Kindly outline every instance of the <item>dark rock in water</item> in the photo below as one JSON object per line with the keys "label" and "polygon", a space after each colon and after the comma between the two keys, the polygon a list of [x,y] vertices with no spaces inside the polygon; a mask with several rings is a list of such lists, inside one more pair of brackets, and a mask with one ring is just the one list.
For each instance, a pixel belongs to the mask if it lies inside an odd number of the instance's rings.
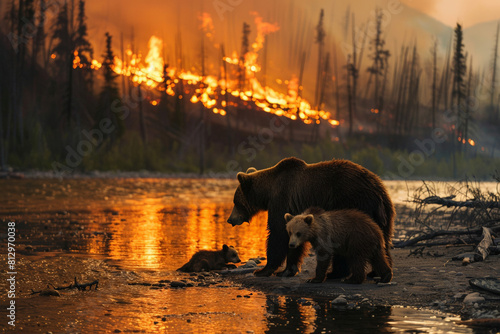
{"label": "dark rock in water", "polygon": [[187,284],[183,282],[179,281],[172,281],[170,284],[171,287],[176,288],[182,288],[186,287]]}

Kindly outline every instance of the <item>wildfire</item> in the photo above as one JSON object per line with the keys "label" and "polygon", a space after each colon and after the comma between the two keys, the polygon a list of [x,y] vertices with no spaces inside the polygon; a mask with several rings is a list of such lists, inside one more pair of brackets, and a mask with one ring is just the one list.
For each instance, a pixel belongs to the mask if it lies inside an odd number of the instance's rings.
{"label": "wildfire", "polygon": [[[338,126],[339,122],[333,118],[331,114],[323,110],[314,110],[309,102],[299,96],[299,86],[297,77],[283,81],[288,85],[286,94],[279,92],[269,87],[263,87],[256,77],[256,73],[261,70],[258,60],[258,51],[262,49],[267,35],[280,30],[278,25],[265,22],[257,13],[252,13],[255,17],[255,24],[257,28],[257,36],[251,50],[241,58],[235,51],[231,57],[223,57],[225,62],[236,67],[230,74],[231,67],[226,74],[227,80],[208,75],[202,76],[192,72],[174,68],[166,68],[162,57],[163,41],[155,35],[151,37],[148,44],[149,50],[145,58],[129,49],[125,53],[125,60],[115,57],[113,69],[117,74],[129,77],[136,84],[142,84],[151,89],[157,89],[171,96],[176,96],[180,99],[186,97],[192,104],[201,103],[215,114],[223,116],[227,115],[227,108],[231,106],[238,106],[238,102],[234,98],[240,99],[244,105],[252,104],[263,111],[295,120],[299,119],[306,124],[318,124],[323,120],[332,126]],[[209,14],[204,13],[199,16],[201,23],[200,27],[209,37],[213,35],[213,23]],[[75,50],[73,68],[83,68],[78,53]],[[241,88],[241,83],[237,74],[240,70],[245,70],[245,85]],[[175,88],[181,81],[190,87],[179,93]],[[96,71],[103,65],[97,60],[92,60],[90,67]],[[159,100],[152,100],[151,105],[155,106],[159,105]],[[231,100],[227,100],[226,94],[230,94]],[[277,83],[284,83],[280,79]]]}

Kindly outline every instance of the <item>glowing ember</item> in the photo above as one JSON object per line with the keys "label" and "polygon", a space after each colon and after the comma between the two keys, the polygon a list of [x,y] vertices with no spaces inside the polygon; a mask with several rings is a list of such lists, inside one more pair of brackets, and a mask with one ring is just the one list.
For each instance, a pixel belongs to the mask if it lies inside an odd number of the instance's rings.
{"label": "glowing ember", "polygon": [[475,141],[473,139],[469,139],[468,141],[471,146],[475,146]]}

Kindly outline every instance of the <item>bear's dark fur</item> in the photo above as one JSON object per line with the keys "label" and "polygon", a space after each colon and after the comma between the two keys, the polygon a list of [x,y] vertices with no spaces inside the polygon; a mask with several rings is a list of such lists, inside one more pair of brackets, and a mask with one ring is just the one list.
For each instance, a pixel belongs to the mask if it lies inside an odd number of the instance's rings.
{"label": "bear's dark fur", "polygon": [[[259,211],[268,211],[267,265],[255,273],[258,276],[269,276],[287,259],[286,269],[279,275],[292,276],[298,272],[304,253],[304,246],[288,251],[288,237],[284,216],[286,212],[296,215],[311,207],[318,207],[326,211],[353,208],[364,212],[374,220],[383,232],[385,244],[385,251],[392,267],[392,262],[389,251],[392,244],[395,211],[391,200],[382,182],[378,176],[361,166],[346,160],[333,160],[312,164],[308,164],[301,160],[293,157],[284,159],[272,167],[258,171],[254,169],[238,174],[239,185],[234,196],[234,207],[227,222],[234,226],[247,222]],[[340,277],[346,276],[349,272],[344,259],[336,257],[334,264],[334,273]]]}
{"label": "bear's dark fur", "polygon": [[327,271],[334,256],[343,256],[347,259],[350,269],[350,274],[346,279],[346,283],[361,284],[366,278],[366,264],[370,263],[375,274],[380,277],[382,283],[389,283],[392,278],[392,269],[388,263],[387,255],[385,253],[385,243],[381,229],[367,214],[355,209],[348,209],[328,211],[314,208],[307,210],[300,215],[294,216],[287,213],[284,217],[287,223],[286,228],[289,235],[289,248],[295,248],[307,242],[311,243],[316,253],[317,264],[315,277],[308,282],[321,283],[326,279]]}
{"label": "bear's dark fur", "polygon": [[189,261],[176,271],[189,272],[197,272],[215,270],[220,270],[226,267],[230,267],[227,263],[231,262],[234,263],[238,263],[242,261],[239,259],[238,252],[231,246],[223,245],[223,249],[219,251],[202,250],[195,253]]}

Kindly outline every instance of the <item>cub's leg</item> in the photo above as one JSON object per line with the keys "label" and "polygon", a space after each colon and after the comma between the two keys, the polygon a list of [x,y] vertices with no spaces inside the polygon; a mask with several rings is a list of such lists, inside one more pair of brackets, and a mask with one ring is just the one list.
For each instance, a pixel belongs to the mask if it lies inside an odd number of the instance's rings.
{"label": "cub's leg", "polygon": [[350,266],[351,270],[351,274],[345,281],[346,283],[353,284],[360,284],[366,279],[366,275],[365,268],[366,262],[363,258],[350,258],[348,259]]}
{"label": "cub's leg", "polygon": [[315,278],[311,279],[306,282],[310,283],[321,283],[325,281],[328,268],[332,260],[332,254],[322,250],[318,250],[316,254],[317,259],[316,274]]}
{"label": "cub's leg", "polygon": [[344,256],[340,255],[334,255],[332,262],[332,272],[328,274],[328,278],[331,279],[338,279],[343,278],[349,275],[350,271],[349,270],[349,264],[347,260]]}
{"label": "cub's leg", "polygon": [[295,276],[298,272],[307,248],[304,243],[296,248],[290,249],[288,250],[287,259],[287,264],[285,270],[276,274],[277,276],[284,277],[291,277]]}
{"label": "cub's leg", "polygon": [[209,263],[206,259],[204,259],[200,261],[194,264],[193,263],[192,270],[194,272],[210,271],[211,269]]}
{"label": "cub's leg", "polygon": [[378,249],[375,253],[373,257],[370,261],[374,271],[381,279],[381,283],[389,283],[392,279],[393,273],[389,263],[389,261],[386,255],[382,249]]}

